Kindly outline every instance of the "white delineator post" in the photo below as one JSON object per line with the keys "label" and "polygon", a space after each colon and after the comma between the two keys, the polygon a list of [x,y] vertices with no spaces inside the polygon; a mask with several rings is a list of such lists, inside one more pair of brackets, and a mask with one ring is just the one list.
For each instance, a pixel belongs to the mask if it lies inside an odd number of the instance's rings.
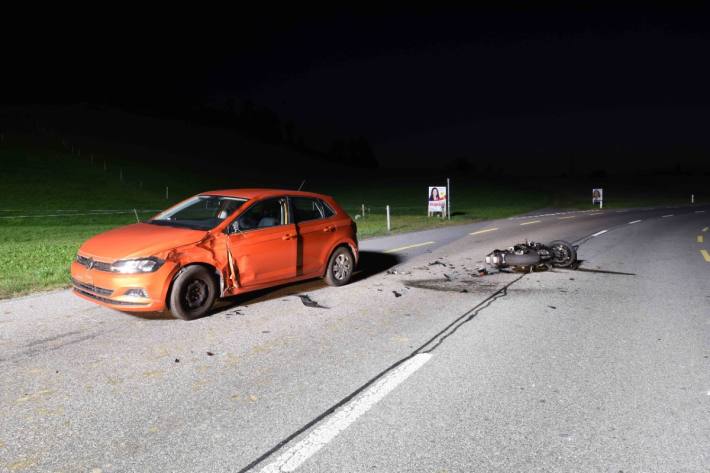
{"label": "white delineator post", "polygon": [[451,215],[451,201],[450,184],[450,180],[451,179],[447,178],[447,196],[446,201],[447,213],[447,217],[450,221]]}
{"label": "white delineator post", "polygon": [[169,195],[168,186],[166,186],[165,191],[165,199],[167,200],[169,199]]}
{"label": "white delineator post", "polygon": [[365,206],[363,202],[362,207],[362,211],[361,215],[363,219],[365,216]]}
{"label": "white delineator post", "polygon": [[691,194],[691,204],[694,204],[694,194]]}
{"label": "white delineator post", "polygon": [[391,230],[390,211],[390,207],[388,204],[386,207],[386,215],[387,227],[387,231],[389,231]]}

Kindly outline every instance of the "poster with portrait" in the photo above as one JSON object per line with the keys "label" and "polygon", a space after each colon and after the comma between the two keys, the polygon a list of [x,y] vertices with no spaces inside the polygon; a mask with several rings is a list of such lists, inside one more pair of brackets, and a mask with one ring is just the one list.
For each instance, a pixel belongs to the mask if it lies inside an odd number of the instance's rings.
{"label": "poster with portrait", "polygon": [[592,194],[592,201],[593,205],[597,204],[601,204],[603,201],[603,189],[601,188],[594,188]]}
{"label": "poster with portrait", "polygon": [[445,216],[446,210],[447,199],[446,192],[446,186],[430,186],[428,193],[428,214],[439,213]]}

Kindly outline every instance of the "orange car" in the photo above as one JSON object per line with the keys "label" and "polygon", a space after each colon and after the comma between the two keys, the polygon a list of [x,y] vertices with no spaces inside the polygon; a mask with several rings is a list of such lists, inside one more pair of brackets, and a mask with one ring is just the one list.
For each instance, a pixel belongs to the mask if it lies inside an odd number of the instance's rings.
{"label": "orange car", "polygon": [[85,299],[122,311],[161,311],[167,309],[181,319],[192,319],[205,315],[218,298],[311,278],[323,277],[329,285],[340,286],[350,281],[358,259],[358,245],[355,222],[330,196],[297,191],[264,189],[234,189],[208,192],[194,196],[168,209],[147,221],[111,230],[93,237],[81,246],[71,269],[74,292]]}

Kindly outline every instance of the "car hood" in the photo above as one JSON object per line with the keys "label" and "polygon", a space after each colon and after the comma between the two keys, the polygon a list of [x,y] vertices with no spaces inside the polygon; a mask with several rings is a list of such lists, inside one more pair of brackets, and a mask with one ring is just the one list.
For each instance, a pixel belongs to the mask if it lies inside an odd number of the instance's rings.
{"label": "car hood", "polygon": [[160,252],[169,250],[176,247],[197,242],[204,238],[207,233],[206,231],[156,225],[144,223],[139,223],[113,229],[95,236],[86,241],[79,249],[80,254],[101,260],[111,262],[115,260],[153,256]]}

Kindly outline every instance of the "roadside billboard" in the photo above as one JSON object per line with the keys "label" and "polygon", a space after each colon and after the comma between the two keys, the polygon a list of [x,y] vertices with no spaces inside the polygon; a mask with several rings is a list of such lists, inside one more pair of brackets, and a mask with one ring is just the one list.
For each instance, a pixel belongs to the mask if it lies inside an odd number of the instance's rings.
{"label": "roadside billboard", "polygon": [[440,213],[443,217],[446,213],[447,197],[446,186],[430,186],[428,193],[428,214],[431,215],[435,213]]}
{"label": "roadside billboard", "polygon": [[601,207],[603,200],[603,188],[594,188],[592,194],[592,203],[593,205],[600,204],[600,208]]}

